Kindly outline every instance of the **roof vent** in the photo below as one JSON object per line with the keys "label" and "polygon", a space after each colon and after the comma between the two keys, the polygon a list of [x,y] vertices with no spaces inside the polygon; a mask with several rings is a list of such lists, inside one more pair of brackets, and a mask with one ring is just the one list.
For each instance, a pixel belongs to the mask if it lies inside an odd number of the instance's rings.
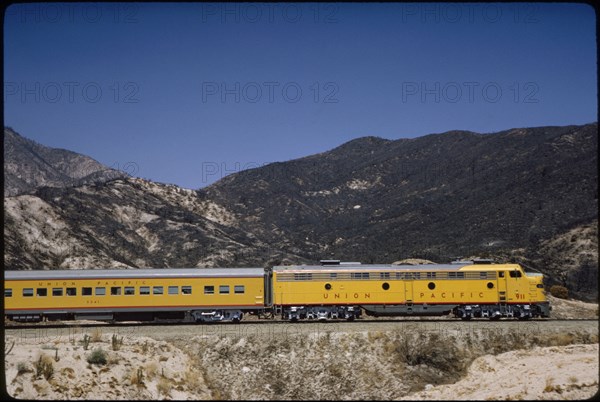
{"label": "roof vent", "polygon": [[474,264],[492,264],[494,263],[493,259],[474,259],[472,260]]}

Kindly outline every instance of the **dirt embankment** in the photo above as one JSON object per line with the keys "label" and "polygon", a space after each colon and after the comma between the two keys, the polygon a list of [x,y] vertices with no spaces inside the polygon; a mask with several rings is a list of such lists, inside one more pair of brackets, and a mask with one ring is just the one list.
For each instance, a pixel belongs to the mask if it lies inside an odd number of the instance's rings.
{"label": "dirt embankment", "polygon": [[157,341],[148,337],[118,338],[123,343],[113,348],[113,343],[110,335],[97,332],[91,334],[87,349],[82,338],[63,339],[42,343],[36,337],[29,339],[6,337],[6,347],[9,352],[5,357],[5,379],[9,395],[19,399],[33,400],[44,399],[128,400],[135,399],[205,399],[210,396],[210,392],[200,377],[193,370],[188,356],[179,349],[164,341]]}
{"label": "dirt embankment", "polygon": [[591,303],[573,299],[561,299],[548,294],[547,298],[552,307],[551,314],[551,318],[556,319],[599,319],[599,307],[598,303]]}
{"label": "dirt embankment", "polygon": [[[587,399],[598,391],[598,328],[587,322],[570,321],[558,323],[462,322],[397,322],[305,324],[267,324],[195,326],[129,327],[131,334],[113,333],[116,328],[69,330],[69,336],[60,336],[55,339],[26,336],[30,330],[15,331],[5,337],[5,370],[7,389],[10,395],[20,399],[267,399],[317,400],[362,399]],[[555,300],[553,312],[579,318],[585,312],[595,316],[598,306],[580,302]]]}

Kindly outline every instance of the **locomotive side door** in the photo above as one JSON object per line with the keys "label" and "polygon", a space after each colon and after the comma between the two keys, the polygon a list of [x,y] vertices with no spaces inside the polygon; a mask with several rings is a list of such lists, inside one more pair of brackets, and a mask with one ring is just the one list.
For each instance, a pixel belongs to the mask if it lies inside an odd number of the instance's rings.
{"label": "locomotive side door", "polygon": [[405,277],[404,283],[405,293],[405,301],[407,308],[407,312],[408,314],[412,314],[413,299],[413,274],[411,273],[407,273]]}
{"label": "locomotive side door", "polygon": [[500,270],[498,273],[497,285],[498,293],[498,302],[502,304],[507,302],[507,285],[508,271]]}

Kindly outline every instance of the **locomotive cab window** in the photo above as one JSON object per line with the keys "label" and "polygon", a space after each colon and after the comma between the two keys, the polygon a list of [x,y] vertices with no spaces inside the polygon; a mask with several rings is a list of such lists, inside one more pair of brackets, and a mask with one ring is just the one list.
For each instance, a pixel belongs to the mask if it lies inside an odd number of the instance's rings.
{"label": "locomotive cab window", "polygon": [[505,271],[499,271],[499,276],[500,278],[504,278],[505,276]]}
{"label": "locomotive cab window", "polygon": [[5,289],[5,293],[4,291],[5,297],[12,297],[12,289]]}
{"label": "locomotive cab window", "polygon": [[520,271],[510,271],[509,274],[511,278],[518,278],[522,276]]}
{"label": "locomotive cab window", "polygon": [[37,296],[43,297],[47,296],[47,289],[45,288],[37,288],[36,293]]}
{"label": "locomotive cab window", "polygon": [[192,287],[190,286],[182,286],[181,290],[182,294],[187,295],[191,295],[192,293]]}
{"label": "locomotive cab window", "polygon": [[63,296],[63,288],[53,288],[52,292],[52,296]]}
{"label": "locomotive cab window", "polygon": [[82,296],[91,296],[92,294],[92,288],[90,287],[83,287],[82,290]]}
{"label": "locomotive cab window", "polygon": [[77,289],[73,287],[70,287],[66,288],[66,295],[69,296],[76,296],[77,294]]}
{"label": "locomotive cab window", "polygon": [[34,293],[33,288],[24,288],[23,291],[23,297],[32,297]]}

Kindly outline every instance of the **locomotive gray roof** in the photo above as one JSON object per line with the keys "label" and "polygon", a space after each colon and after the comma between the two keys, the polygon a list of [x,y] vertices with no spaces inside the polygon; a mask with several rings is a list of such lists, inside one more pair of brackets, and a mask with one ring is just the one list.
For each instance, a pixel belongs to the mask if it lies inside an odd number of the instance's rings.
{"label": "locomotive gray roof", "polygon": [[[469,263],[451,264],[434,264],[404,265],[382,264],[355,264],[333,265],[303,265],[281,266],[277,266],[272,269],[276,271],[295,270],[316,270],[331,271],[329,270],[340,271],[349,270],[354,271],[358,270],[383,271],[396,271],[400,270],[415,271],[437,271],[441,270],[452,271],[456,271],[465,266],[473,266],[473,263],[467,262]],[[488,267],[491,265],[487,265],[483,267]]]}
{"label": "locomotive gray roof", "polygon": [[122,278],[153,278],[166,277],[170,278],[183,277],[198,277],[202,278],[219,277],[260,277],[264,275],[264,268],[182,268],[172,269],[97,269],[75,270],[45,270],[23,271],[5,271],[5,280],[28,280],[77,279],[82,279],[99,278],[103,279]]}

